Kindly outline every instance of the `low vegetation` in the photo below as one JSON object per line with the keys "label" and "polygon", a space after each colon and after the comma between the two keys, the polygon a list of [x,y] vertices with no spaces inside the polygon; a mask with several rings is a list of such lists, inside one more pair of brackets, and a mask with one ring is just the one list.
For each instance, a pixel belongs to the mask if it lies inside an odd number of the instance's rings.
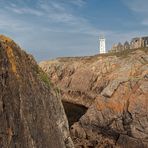
{"label": "low vegetation", "polygon": [[148,47],[146,48],[131,49],[129,49],[119,52],[110,52],[103,54],[99,54],[92,56],[77,57],[68,57],[58,58],[57,61],[62,62],[68,62],[66,61],[71,62],[78,61],[76,62],[83,61],[86,63],[92,63],[96,61],[96,59],[97,61],[99,57],[103,57],[116,56],[121,58],[125,58],[129,56],[128,55],[135,51],[140,50],[146,52],[144,53],[148,53]]}
{"label": "low vegetation", "polygon": [[107,56],[115,56],[119,57],[124,58],[128,57],[129,54],[135,51],[140,50],[141,50],[147,53],[148,52],[148,48],[139,48],[135,49],[130,49],[124,50],[120,52],[111,52],[101,55],[106,57]]}
{"label": "low vegetation", "polygon": [[47,74],[40,69],[39,68],[39,73],[38,74],[41,81],[45,83],[48,88],[50,88],[51,84],[50,80]]}

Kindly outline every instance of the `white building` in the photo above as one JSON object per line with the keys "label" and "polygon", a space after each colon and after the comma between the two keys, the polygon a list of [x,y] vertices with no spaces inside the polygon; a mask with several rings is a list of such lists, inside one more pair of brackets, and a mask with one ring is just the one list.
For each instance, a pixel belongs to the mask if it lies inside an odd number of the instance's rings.
{"label": "white building", "polygon": [[99,43],[100,47],[99,45],[100,49],[99,47],[100,54],[105,53],[106,53],[106,49],[105,38],[104,36],[100,36],[99,39]]}

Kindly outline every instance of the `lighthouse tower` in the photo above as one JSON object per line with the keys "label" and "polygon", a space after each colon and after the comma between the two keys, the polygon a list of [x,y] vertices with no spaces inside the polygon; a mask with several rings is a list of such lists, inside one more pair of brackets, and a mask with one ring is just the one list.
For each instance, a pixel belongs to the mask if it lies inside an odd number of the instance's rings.
{"label": "lighthouse tower", "polygon": [[105,39],[105,38],[102,34],[99,38],[99,46],[100,44],[99,48],[100,54],[105,53],[106,53]]}

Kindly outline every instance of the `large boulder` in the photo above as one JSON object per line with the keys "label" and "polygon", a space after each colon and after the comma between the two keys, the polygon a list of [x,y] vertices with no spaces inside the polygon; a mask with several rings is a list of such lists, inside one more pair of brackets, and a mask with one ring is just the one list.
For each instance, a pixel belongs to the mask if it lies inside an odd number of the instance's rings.
{"label": "large boulder", "polygon": [[7,148],[9,147],[14,148],[58,148],[73,147],[71,139],[69,133],[69,129],[68,124],[62,104],[60,100],[52,95],[50,87],[50,82],[47,77],[45,73],[40,69],[35,61],[31,55],[29,55],[18,46],[14,41],[7,37],[0,35],[0,147]]}

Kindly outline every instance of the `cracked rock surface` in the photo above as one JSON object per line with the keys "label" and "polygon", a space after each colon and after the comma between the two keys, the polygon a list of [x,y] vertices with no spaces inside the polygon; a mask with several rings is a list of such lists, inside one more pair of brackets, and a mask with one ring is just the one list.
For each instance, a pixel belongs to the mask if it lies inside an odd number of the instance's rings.
{"label": "cracked rock surface", "polygon": [[50,88],[48,84],[45,80],[45,75],[39,67],[31,55],[29,55],[22,50],[20,48],[14,41],[7,37],[0,35],[0,148],[60,148],[73,147],[71,139],[69,135],[68,124],[61,101],[56,97],[51,94]]}
{"label": "cracked rock surface", "polygon": [[60,58],[50,61],[45,61],[40,63],[40,67],[46,72],[54,85],[55,89],[58,89],[58,95],[61,97],[62,101],[72,103],[76,105],[81,105],[87,108],[87,112],[76,122],[70,127],[70,131],[76,148],[81,148],[85,147],[94,148],[114,147],[133,148],[148,148],[148,49],[138,49],[136,50],[132,50],[125,54],[125,52],[113,55],[108,54],[104,55],[98,55],[90,57]]}

